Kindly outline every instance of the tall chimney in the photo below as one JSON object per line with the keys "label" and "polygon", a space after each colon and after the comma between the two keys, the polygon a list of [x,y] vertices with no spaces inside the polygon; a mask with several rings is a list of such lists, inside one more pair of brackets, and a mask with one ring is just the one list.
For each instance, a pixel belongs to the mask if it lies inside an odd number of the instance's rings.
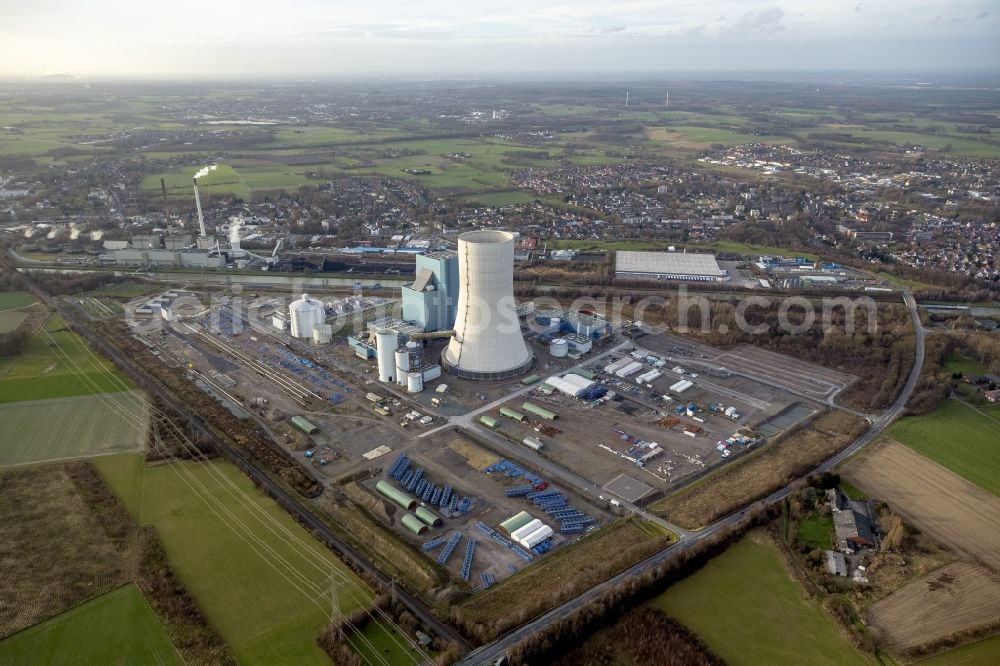
{"label": "tall chimney", "polygon": [[200,237],[207,237],[204,221],[196,177],[193,181],[194,190],[200,231]]}

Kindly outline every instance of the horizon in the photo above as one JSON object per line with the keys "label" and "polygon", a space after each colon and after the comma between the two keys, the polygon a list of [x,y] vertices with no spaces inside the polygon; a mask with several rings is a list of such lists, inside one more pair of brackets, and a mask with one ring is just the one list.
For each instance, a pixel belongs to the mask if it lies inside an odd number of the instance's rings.
{"label": "horizon", "polygon": [[416,7],[393,0],[377,0],[362,7],[295,0],[276,17],[272,5],[254,0],[207,5],[181,0],[168,6],[139,6],[120,0],[100,0],[82,7],[65,0],[44,0],[0,11],[8,33],[0,45],[0,78],[64,74],[81,78],[202,79],[259,77],[282,78],[400,75],[439,76],[508,74],[517,72],[592,73],[723,72],[738,62],[742,71],[992,71],[1000,68],[1000,53],[994,37],[1000,27],[1000,13],[981,0],[915,5],[894,0],[878,4],[818,2],[793,6],[759,0],[724,0],[708,5],[636,0],[611,6],[587,0],[575,3],[512,1],[503,12],[444,0]]}

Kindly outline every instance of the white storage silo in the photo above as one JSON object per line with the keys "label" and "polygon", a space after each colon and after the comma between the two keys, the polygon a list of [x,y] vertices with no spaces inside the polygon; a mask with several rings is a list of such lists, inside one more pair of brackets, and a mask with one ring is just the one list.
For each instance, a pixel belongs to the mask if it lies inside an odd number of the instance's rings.
{"label": "white storage silo", "polygon": [[549,323],[548,330],[553,333],[558,333],[561,328],[561,319],[558,317],[552,317]]}
{"label": "white storage silo", "polygon": [[421,372],[411,372],[407,374],[407,380],[406,385],[408,393],[420,393],[423,389],[423,377]]}
{"label": "white storage silo", "polygon": [[319,324],[313,330],[312,339],[315,344],[330,344],[332,341],[332,334],[333,336],[332,326],[328,324]]}
{"label": "white storage silo", "polygon": [[531,367],[532,357],[522,337],[513,292],[514,235],[503,231],[474,231],[461,234],[458,238],[459,291],[454,335],[440,358],[451,374],[472,379],[499,379],[523,373]]}
{"label": "white storage silo", "polygon": [[289,309],[290,332],[293,337],[305,339],[310,338],[315,327],[325,322],[325,312],[323,303],[316,299],[311,299],[305,292],[300,299],[290,304]]}
{"label": "white storage silo", "polygon": [[379,381],[386,383],[393,382],[396,375],[395,353],[398,342],[398,334],[396,330],[392,329],[381,329],[376,332],[376,353],[378,368]]}
{"label": "white storage silo", "polygon": [[567,356],[569,347],[568,342],[564,339],[559,338],[551,341],[549,348],[549,353],[551,356],[559,358]]}

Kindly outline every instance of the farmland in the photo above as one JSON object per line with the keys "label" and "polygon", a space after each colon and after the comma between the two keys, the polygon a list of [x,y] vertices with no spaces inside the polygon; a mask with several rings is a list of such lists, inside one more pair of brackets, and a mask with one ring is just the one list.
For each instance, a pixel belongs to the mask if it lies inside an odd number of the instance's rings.
{"label": "farmland", "polygon": [[1000,636],[991,637],[946,652],[918,662],[919,666],[994,666],[1000,659]]}
{"label": "farmland", "polygon": [[[7,365],[0,375],[0,403],[67,397],[103,392],[108,393],[122,390],[122,385],[129,385],[126,379],[114,370],[110,363],[92,356],[81,339],[63,326],[62,321],[53,316],[44,326],[44,331],[39,331],[31,336],[25,349]],[[49,336],[55,341],[55,346],[51,345]]]}
{"label": "farmland", "polygon": [[26,292],[0,292],[0,311],[4,311],[21,308],[33,304],[36,300],[34,296]]}
{"label": "farmland", "polygon": [[992,493],[1000,496],[1000,424],[957,400],[950,400],[929,414],[904,418],[888,430],[891,437]]}
{"label": "farmland", "polygon": [[843,469],[843,475],[871,497],[885,500],[901,515],[938,541],[1000,572],[1000,532],[993,527],[1000,523],[1000,499],[905,446],[891,440],[883,442],[852,459]]}
{"label": "farmland", "polygon": [[98,396],[80,396],[0,404],[0,420],[5,425],[0,437],[0,467],[113,453],[142,450],[149,418],[145,399],[137,393],[124,392]]}
{"label": "farmland", "polygon": [[140,523],[152,525],[161,539],[171,566],[241,663],[324,663],[326,658],[314,641],[329,619],[331,572],[351,582],[339,594],[340,608],[346,612],[369,600],[372,593],[327,550],[317,542],[271,499],[264,497],[236,467],[222,462],[197,463],[181,462],[145,468],[138,456],[114,456],[95,459],[95,466]]}
{"label": "farmland", "polygon": [[844,447],[864,429],[864,419],[842,412],[829,412],[818,417],[802,428],[785,433],[766,447],[725,467],[652,506],[653,510],[686,528],[698,528],[742,506],[766,495]]}
{"label": "farmland", "polygon": [[866,664],[866,659],[841,637],[834,622],[825,615],[818,602],[804,598],[802,589],[787,573],[774,544],[761,532],[755,531],[743,538],[695,574],[673,585],[662,595],[650,603],[678,620],[708,644],[711,649],[730,664]]}
{"label": "farmland", "polygon": [[873,605],[868,611],[870,623],[881,636],[887,645],[896,650],[905,650],[948,637],[957,630],[989,623],[1000,618],[1000,579],[982,566],[971,562],[954,562],[911,582]]}
{"label": "farmland", "polygon": [[[936,541],[945,544],[961,558],[959,562],[934,571],[912,582],[875,604],[871,609],[871,621],[897,650],[920,654],[923,645],[970,629],[1000,617],[1000,533],[994,527],[1000,523],[1000,499],[902,444],[889,440],[880,443],[849,462],[843,469],[843,474],[872,497],[883,499],[898,513]],[[937,609],[933,616],[925,616],[923,609]],[[901,617],[907,617],[905,624],[898,621]]]}
{"label": "farmland", "polygon": [[49,620],[0,641],[0,664],[52,664],[69,663],[92,664],[184,664],[149,605],[135,585],[129,584],[90,600]]}
{"label": "farmland", "polygon": [[119,549],[128,549],[128,544],[114,542],[90,510],[62,465],[42,465],[0,471],[0,559],[3,563],[3,584],[0,593],[0,636],[6,636],[54,616],[94,595],[108,591],[128,580],[128,566]]}

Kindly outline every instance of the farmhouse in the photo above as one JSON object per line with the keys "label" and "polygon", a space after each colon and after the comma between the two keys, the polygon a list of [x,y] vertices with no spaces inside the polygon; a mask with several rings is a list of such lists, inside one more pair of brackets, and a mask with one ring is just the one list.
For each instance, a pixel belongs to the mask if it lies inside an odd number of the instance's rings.
{"label": "farmhouse", "polygon": [[848,575],[847,563],[844,554],[833,550],[826,550],[824,553],[826,557],[826,563],[828,574],[844,577]]}
{"label": "farmhouse", "polygon": [[849,554],[865,548],[872,548],[876,545],[873,527],[873,520],[870,505],[866,502],[847,499],[836,489],[830,489],[827,496],[831,506],[836,537],[837,547],[842,553]]}

